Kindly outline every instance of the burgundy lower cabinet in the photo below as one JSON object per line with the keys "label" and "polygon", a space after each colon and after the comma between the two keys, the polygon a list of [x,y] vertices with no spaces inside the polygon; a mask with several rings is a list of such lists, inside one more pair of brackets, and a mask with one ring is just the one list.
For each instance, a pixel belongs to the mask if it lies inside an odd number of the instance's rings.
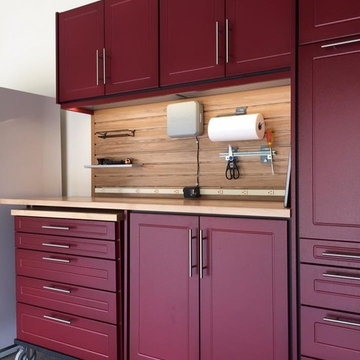
{"label": "burgundy lower cabinet", "polygon": [[115,221],[85,220],[22,216],[15,217],[16,261],[17,338],[29,344],[84,360],[123,360],[122,289],[122,225]]}
{"label": "burgundy lower cabinet", "polygon": [[331,360],[360,360],[360,314],[346,313],[337,311],[301,306],[301,335],[302,353],[307,356],[311,356],[318,359]]}
{"label": "burgundy lower cabinet", "polygon": [[102,360],[104,359],[113,360],[117,359],[117,327],[113,325],[87,319],[59,312],[18,303],[17,308],[17,330],[18,338],[24,341],[31,343],[81,359],[92,360]]}
{"label": "burgundy lower cabinet", "polygon": [[76,286],[52,281],[42,280],[21,276],[17,276],[16,282],[17,290],[17,301],[28,304],[45,308],[50,308],[54,310],[114,324],[117,324],[117,306],[115,293]]}
{"label": "burgundy lower cabinet", "polygon": [[272,359],[277,360],[288,360],[288,309],[287,274],[287,221],[149,214],[131,214],[130,228],[130,360],[160,359],[165,360],[217,360],[221,359],[234,360]]}

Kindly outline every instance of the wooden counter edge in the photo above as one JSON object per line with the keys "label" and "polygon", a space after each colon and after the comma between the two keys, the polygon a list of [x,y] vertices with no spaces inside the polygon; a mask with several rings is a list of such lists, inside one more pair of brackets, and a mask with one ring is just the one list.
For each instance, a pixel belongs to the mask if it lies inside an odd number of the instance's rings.
{"label": "wooden counter edge", "polygon": [[278,218],[290,218],[291,214],[290,209],[281,207],[281,202],[266,202],[252,201],[241,202],[205,201],[198,202],[195,200],[186,201],[186,205],[183,200],[174,201],[167,199],[130,199],[114,199],[72,198],[48,198],[46,199],[0,199],[0,204],[9,205],[38,206],[78,208],[84,209],[125,210],[159,212],[186,213],[208,215],[248,216]]}
{"label": "wooden counter edge", "polygon": [[115,222],[119,220],[122,216],[122,214],[108,213],[79,212],[70,211],[66,211],[38,210],[16,209],[11,209],[11,215],[14,216],[38,217],[53,218],[75,219],[80,220],[91,220],[106,221]]}

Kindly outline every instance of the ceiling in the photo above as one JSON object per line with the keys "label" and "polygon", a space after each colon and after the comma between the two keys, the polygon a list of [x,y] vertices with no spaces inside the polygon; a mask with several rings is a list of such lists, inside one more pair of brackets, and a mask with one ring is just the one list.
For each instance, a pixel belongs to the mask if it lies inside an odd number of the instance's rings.
{"label": "ceiling", "polygon": [[0,0],[0,87],[12,89],[46,96],[55,97],[55,13],[65,11],[75,7],[94,2],[93,0]]}

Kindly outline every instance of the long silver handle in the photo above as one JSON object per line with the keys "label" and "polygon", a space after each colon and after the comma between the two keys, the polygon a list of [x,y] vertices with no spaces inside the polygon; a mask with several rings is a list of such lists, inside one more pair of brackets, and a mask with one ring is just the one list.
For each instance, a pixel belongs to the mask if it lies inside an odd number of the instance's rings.
{"label": "long silver handle", "polygon": [[43,290],[44,289],[52,291],[64,293],[69,294],[71,293],[71,290],[56,288],[58,287],[47,286],[43,286]]}
{"label": "long silver handle", "polygon": [[64,259],[53,258],[47,257],[42,257],[43,260],[57,262],[66,263],[70,263],[71,261],[72,260]]}
{"label": "long silver handle", "polygon": [[323,273],[322,276],[332,278],[344,279],[353,280],[359,280],[360,282],[360,277],[355,276],[351,276],[338,274],[327,273]]}
{"label": "long silver handle", "polygon": [[220,64],[219,63],[219,23],[220,22],[216,21],[216,39],[215,43],[216,47],[216,65]]}
{"label": "long silver handle", "polygon": [[334,323],[348,325],[353,326],[360,327],[360,322],[352,321],[344,320],[346,319],[334,318],[325,317],[324,316],[323,321],[332,322]]}
{"label": "long silver handle", "polygon": [[107,49],[103,48],[103,83],[105,86],[106,82],[106,50]]}
{"label": "long silver handle", "polygon": [[51,243],[42,243],[42,246],[50,247],[59,248],[69,249],[70,247],[70,245],[55,244]]}
{"label": "long silver handle", "polygon": [[43,225],[40,227],[43,229],[63,230],[67,230],[66,231],[70,230],[70,227],[59,226]]}
{"label": "long silver handle", "polygon": [[100,50],[96,49],[96,84],[98,87],[99,83],[99,51]]}
{"label": "long silver handle", "polygon": [[199,234],[199,276],[201,280],[203,277],[203,230],[200,229]]}
{"label": "long silver handle", "polygon": [[189,260],[189,276],[191,279],[192,275],[192,243],[192,238],[193,238],[192,234],[192,230],[190,229],[189,228],[188,235],[188,242]]}
{"label": "long silver handle", "polygon": [[322,256],[335,257],[345,258],[352,259],[360,259],[360,255],[352,254],[340,253],[324,252],[323,251]]}
{"label": "long silver handle", "polygon": [[51,320],[62,323],[70,325],[71,323],[71,321],[69,320],[67,320],[51,316],[45,315],[42,317],[49,320]]}
{"label": "long silver handle", "polygon": [[321,48],[327,48],[336,46],[340,46],[347,45],[355,43],[360,42],[360,39],[353,39],[355,40],[350,40],[338,42],[333,43],[329,44],[322,45]]}
{"label": "long silver handle", "polygon": [[229,63],[229,21],[227,18],[226,21],[225,33],[226,39],[226,63]]}

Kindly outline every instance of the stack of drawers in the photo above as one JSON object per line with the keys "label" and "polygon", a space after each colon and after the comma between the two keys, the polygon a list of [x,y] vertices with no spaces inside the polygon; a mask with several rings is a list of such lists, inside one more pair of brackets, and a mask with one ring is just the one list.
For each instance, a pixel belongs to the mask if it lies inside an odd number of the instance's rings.
{"label": "stack of drawers", "polygon": [[19,340],[74,357],[86,360],[116,360],[121,352],[119,347],[121,343],[121,264],[120,227],[117,221],[105,221],[16,216],[15,221],[17,292],[17,336]]}
{"label": "stack of drawers", "polygon": [[[311,358],[326,360],[353,360],[360,359],[360,242],[350,242],[300,239],[301,269],[301,330],[302,354]],[[302,357],[303,360],[308,359],[307,357]]]}

